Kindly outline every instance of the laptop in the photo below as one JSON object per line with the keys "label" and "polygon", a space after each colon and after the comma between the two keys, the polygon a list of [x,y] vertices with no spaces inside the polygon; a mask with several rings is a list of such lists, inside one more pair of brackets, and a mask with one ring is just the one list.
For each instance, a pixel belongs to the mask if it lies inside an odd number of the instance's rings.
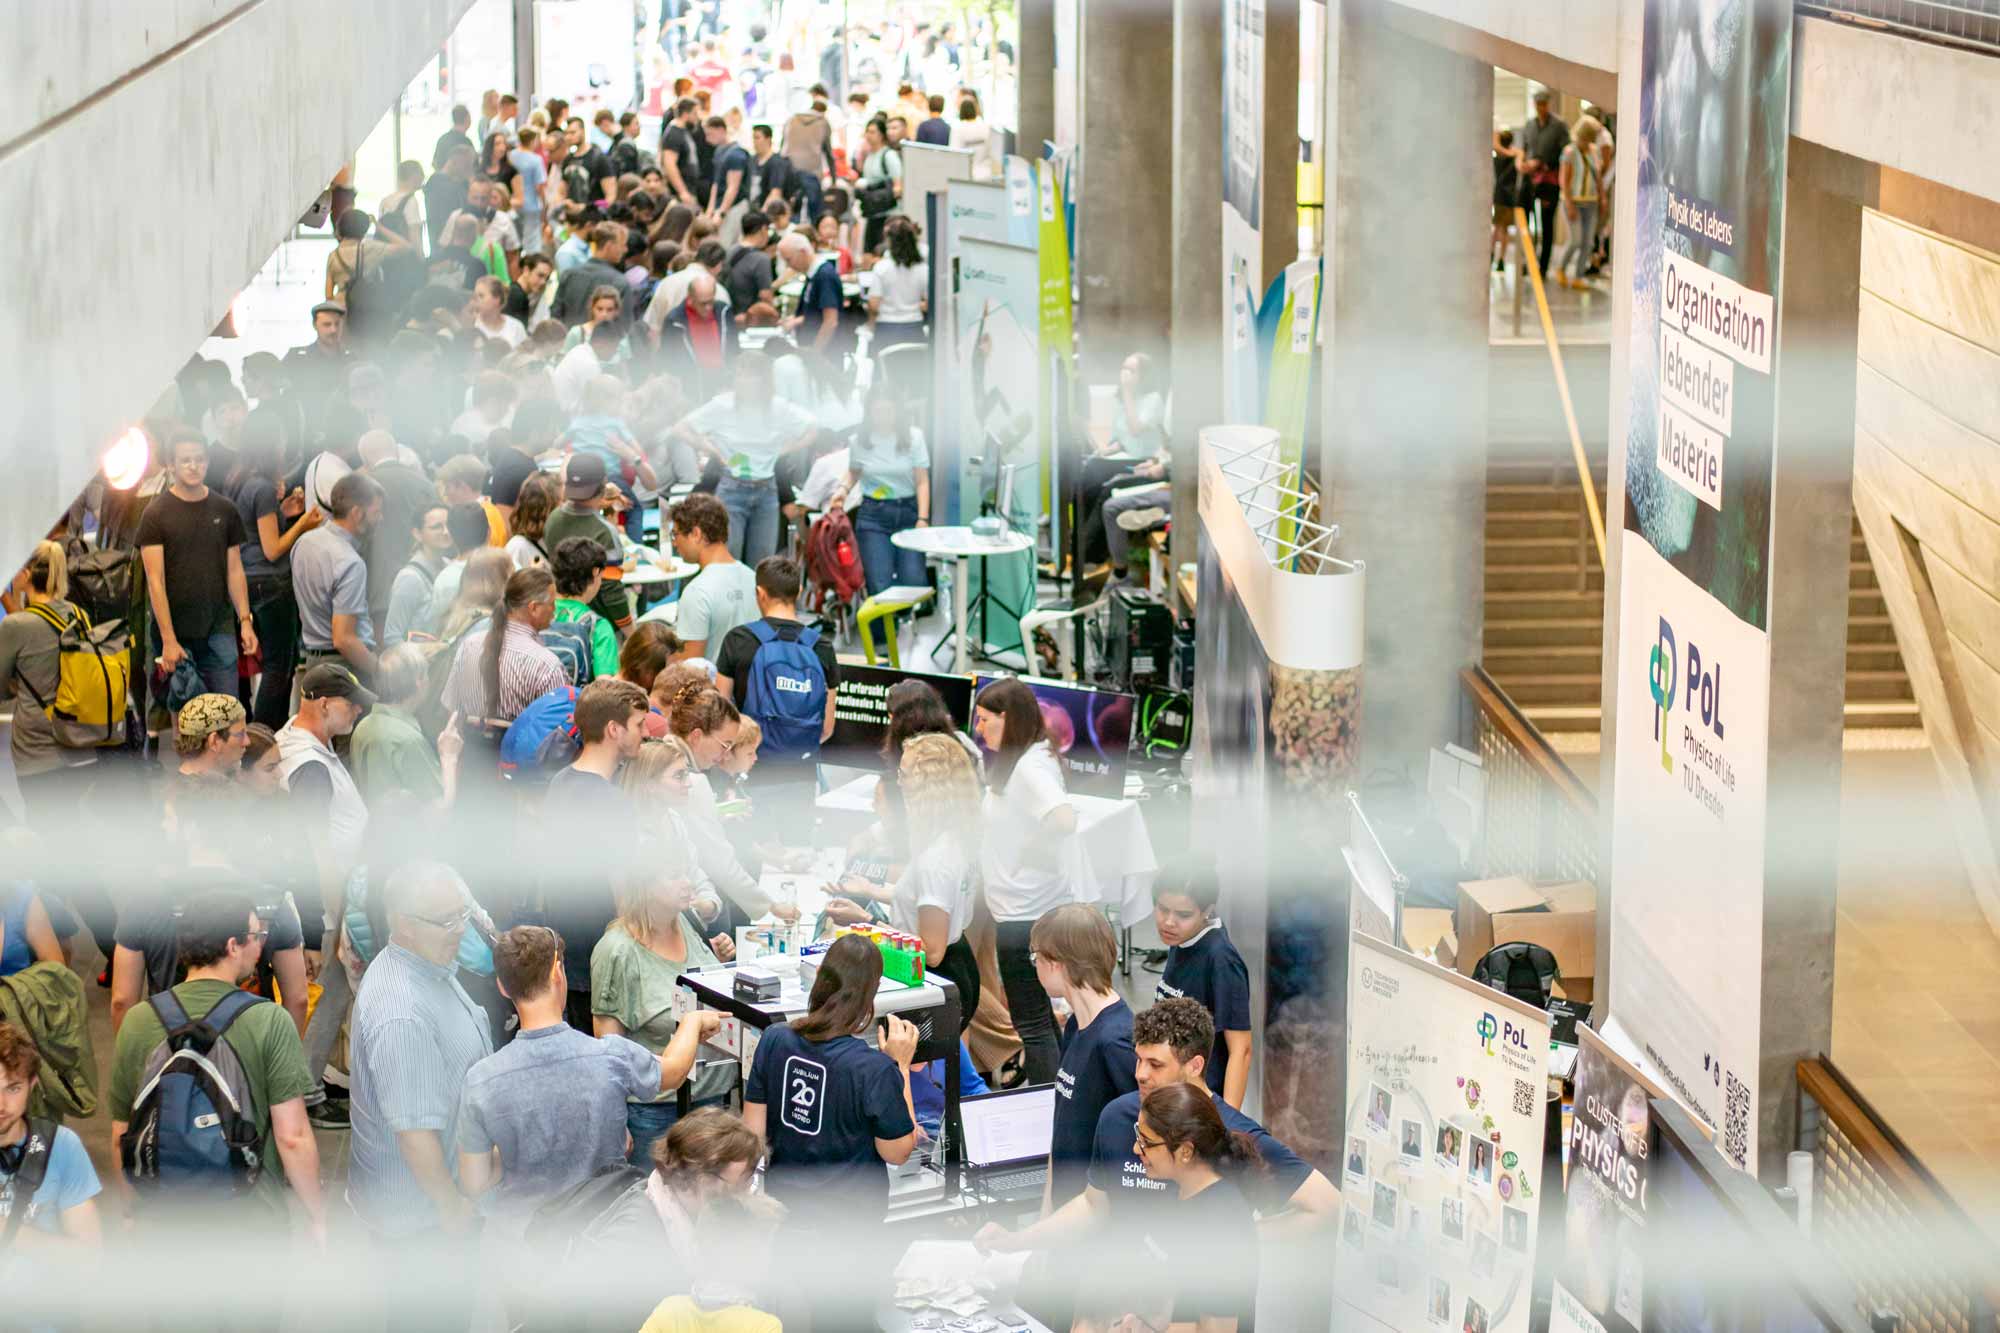
{"label": "laptop", "polygon": [[1047,1161],[1052,1142],[1055,1092],[1053,1084],[963,1097],[959,1107],[967,1169],[985,1193],[999,1198],[1039,1193],[1046,1177]]}

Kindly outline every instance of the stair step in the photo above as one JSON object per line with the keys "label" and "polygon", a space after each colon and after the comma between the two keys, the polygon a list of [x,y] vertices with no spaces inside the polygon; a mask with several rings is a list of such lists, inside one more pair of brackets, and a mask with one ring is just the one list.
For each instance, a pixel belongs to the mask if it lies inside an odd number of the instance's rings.
{"label": "stair step", "polygon": [[1850,635],[1846,656],[1846,670],[1851,673],[1858,672],[1873,672],[1906,674],[1899,650],[1893,641],[1889,643],[1856,643]]}
{"label": "stair step", "polygon": [[1604,612],[1604,596],[1601,590],[1585,592],[1501,590],[1497,591],[1489,589],[1485,596],[1485,612],[1487,625],[1519,623],[1523,621],[1552,620],[1587,622],[1601,629]]}
{"label": "stair step", "polygon": [[1849,670],[1846,674],[1845,696],[1849,701],[1866,702],[1886,702],[1904,700],[1914,701],[1913,691],[1907,675],[1904,671],[1863,671]]}
{"label": "stair step", "polygon": [[[1582,562],[1584,542],[1581,546],[1573,532],[1564,536],[1554,538],[1511,536],[1486,538],[1485,559],[1488,568],[1567,565],[1574,567]],[[1590,546],[1590,558],[1594,563],[1594,546]]]}
{"label": "stair step", "polygon": [[1857,615],[1850,610],[1848,622],[1848,638],[1850,645],[1873,644],[1894,645],[1896,641],[1892,622],[1887,615]]}
{"label": "stair step", "polygon": [[1503,483],[1487,485],[1487,512],[1580,512],[1582,507],[1582,492],[1575,484],[1563,486]]}
{"label": "stair step", "polygon": [[1490,604],[1482,638],[1487,653],[1503,649],[1521,649],[1544,646],[1590,645],[1594,650],[1602,647],[1602,618],[1581,616],[1566,618],[1497,619]]}
{"label": "stair step", "polygon": [[1878,588],[1867,590],[1850,590],[1849,605],[1850,620],[1856,617],[1872,620],[1876,618],[1887,619],[1886,600]]}
{"label": "stair step", "polygon": [[1849,700],[1844,707],[1844,721],[1850,727],[1893,728],[1920,728],[1922,724],[1921,714],[1915,701],[1859,701]]}
{"label": "stair step", "polygon": [[1585,521],[1579,513],[1556,510],[1488,511],[1486,522],[1486,536],[1489,543],[1497,539],[1567,539],[1574,542],[1584,537]]}
{"label": "stair step", "polygon": [[1599,642],[1509,647],[1486,647],[1482,654],[1482,666],[1496,679],[1530,677],[1543,674],[1582,675],[1601,670],[1603,645]]}
{"label": "stair step", "polygon": [[1498,672],[1489,672],[1504,692],[1520,707],[1551,705],[1581,706],[1599,704],[1601,696],[1601,676],[1595,671],[1566,673],[1505,674]]}
{"label": "stair step", "polygon": [[1543,734],[1596,732],[1602,728],[1602,710],[1597,705],[1583,706],[1550,706],[1522,707],[1522,712]]}
{"label": "stair step", "polygon": [[1849,584],[1850,592],[1859,591],[1871,591],[1879,587],[1872,565],[1866,561],[1856,562],[1851,561],[1849,567]]}
{"label": "stair step", "polygon": [[1485,587],[1488,592],[1510,591],[1523,592],[1546,591],[1600,591],[1603,587],[1604,571],[1593,563],[1589,568],[1581,569],[1574,564],[1522,565],[1498,567],[1489,564],[1485,572]]}

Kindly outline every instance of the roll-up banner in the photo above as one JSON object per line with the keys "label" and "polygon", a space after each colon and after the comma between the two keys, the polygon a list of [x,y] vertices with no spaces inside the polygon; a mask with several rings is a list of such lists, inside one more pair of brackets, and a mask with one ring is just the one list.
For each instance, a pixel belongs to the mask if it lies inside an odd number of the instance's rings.
{"label": "roll-up banner", "polygon": [[1250,970],[1262,1119],[1271,1132],[1332,1176],[1338,1165],[1341,1062],[1326,1056],[1339,1044],[1347,952],[1347,883],[1341,873],[1345,799],[1357,773],[1365,571],[1355,563],[1308,576],[1280,567],[1274,538],[1278,433],[1253,425],[1206,428],[1199,444],[1199,578],[1193,756],[1195,849],[1216,866],[1225,918]]}
{"label": "roll-up banner", "polygon": [[1264,420],[1255,326],[1260,294],[1264,291],[1261,240],[1261,206],[1265,96],[1264,89],[1266,0],[1226,0],[1223,18],[1222,125],[1223,186],[1222,213],[1224,313],[1228,326],[1223,359],[1223,405],[1231,420],[1243,422]]}
{"label": "roll-up banner", "polygon": [[[1317,257],[1289,264],[1271,285],[1257,313],[1257,342],[1262,351],[1264,394],[1264,423],[1279,431],[1281,464],[1294,468],[1301,464],[1308,406],[1311,402],[1312,369],[1322,294],[1322,263]],[[1287,513],[1278,528],[1280,542],[1292,539],[1295,515]]]}
{"label": "roll-up banner", "polygon": [[1544,1012],[1358,931],[1351,936],[1346,1037],[1346,1094],[1340,1177],[1343,1203],[1335,1283],[1336,1298],[1358,1317],[1335,1326],[1403,1331],[1442,1327],[1474,1333],[1524,1333],[1529,1328],[1548,1102],[1549,1018]]}
{"label": "roll-up banner", "polygon": [[1636,174],[1638,225],[1629,267],[1633,280],[1624,526],[1621,539],[1610,1006],[1674,1095],[1718,1131],[1718,1148],[1737,1167],[1755,1170],[1759,1064],[1770,655],[1768,631],[1776,402],[1774,378],[1790,81],[1792,8],[1779,0],[1651,0],[1645,7],[1637,151],[1620,152]]}
{"label": "roll-up banner", "polygon": [[[954,299],[953,367],[946,401],[958,404],[960,520],[967,523],[982,513],[999,513],[1016,532],[1035,533],[1040,515],[1042,368],[1040,293],[1041,256],[1035,249],[975,239],[958,240],[957,287]],[[972,594],[984,585],[1008,607],[1022,609],[1033,597],[1033,552],[1021,557],[971,562]],[[1018,616],[992,614],[980,629],[988,646],[1001,652],[1021,647]]]}

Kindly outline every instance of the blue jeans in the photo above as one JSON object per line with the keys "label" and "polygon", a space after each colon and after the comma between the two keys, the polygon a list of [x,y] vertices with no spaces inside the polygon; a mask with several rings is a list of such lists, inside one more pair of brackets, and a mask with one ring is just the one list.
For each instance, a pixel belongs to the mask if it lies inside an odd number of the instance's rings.
{"label": "blue jeans", "polygon": [[751,481],[725,476],[719,482],[716,495],[728,513],[730,521],[728,544],[731,554],[740,561],[753,567],[764,558],[775,553],[777,544],[779,507],[775,480]]}
{"label": "blue jeans", "polygon": [[[627,1126],[632,1142],[627,1160],[631,1165],[648,1170],[652,1167],[652,1150],[655,1143],[667,1134],[680,1117],[676,1098],[671,1096],[663,1101],[647,1103],[627,1102]],[[706,1100],[696,1099],[693,1104],[694,1109],[726,1105],[728,1098],[724,1096]]]}
{"label": "blue jeans", "polygon": [[[236,697],[238,693],[238,637],[232,632],[182,638],[181,643],[203,680],[206,691]],[[164,650],[156,626],[154,639],[156,657]]]}
{"label": "blue jeans", "polygon": [[867,593],[872,596],[891,586],[921,586],[926,583],[925,562],[923,553],[896,547],[891,540],[894,534],[915,527],[918,513],[916,498],[889,500],[867,499],[853,512],[853,526],[863,567]]}

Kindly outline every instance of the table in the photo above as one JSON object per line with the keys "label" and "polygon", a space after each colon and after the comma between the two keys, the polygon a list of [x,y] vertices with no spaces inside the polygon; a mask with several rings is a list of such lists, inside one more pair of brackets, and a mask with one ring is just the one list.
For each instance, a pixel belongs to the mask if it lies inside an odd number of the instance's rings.
{"label": "table", "polygon": [[[923,554],[927,560],[953,560],[956,566],[952,592],[955,648],[954,671],[958,674],[969,674],[974,654],[970,650],[968,594],[970,560],[1017,554],[1034,548],[1033,539],[1009,529],[990,537],[977,536],[968,525],[906,529],[891,536],[894,546]],[[979,656],[984,657],[985,644],[981,643]],[[988,596],[982,587],[982,600]]]}
{"label": "table", "polygon": [[[978,1285],[991,1291],[985,1308],[980,1313],[998,1333],[1049,1333],[1047,1327],[1013,1305],[1012,1300],[1029,1257],[1025,1254],[980,1255],[969,1241],[917,1240],[908,1247],[894,1272],[898,1284],[910,1277],[941,1288]],[[918,1313],[940,1314],[935,1306],[922,1311],[906,1310],[886,1301],[876,1310],[879,1333],[905,1333],[913,1328]],[[958,1319],[957,1315],[946,1312],[941,1316],[947,1321]]]}
{"label": "table", "polygon": [[[1077,837],[1071,841],[1063,868],[1079,902],[1116,908],[1121,926],[1128,927],[1152,912],[1151,894],[1159,866],[1136,801],[1072,794],[1067,799],[1077,812]],[[865,774],[821,795],[816,803],[821,810],[871,814],[877,774]]]}
{"label": "table", "polygon": [[622,586],[632,590],[642,601],[674,584],[691,578],[700,571],[700,566],[674,557],[661,557],[645,547],[627,547],[625,554],[626,566],[621,581]]}

